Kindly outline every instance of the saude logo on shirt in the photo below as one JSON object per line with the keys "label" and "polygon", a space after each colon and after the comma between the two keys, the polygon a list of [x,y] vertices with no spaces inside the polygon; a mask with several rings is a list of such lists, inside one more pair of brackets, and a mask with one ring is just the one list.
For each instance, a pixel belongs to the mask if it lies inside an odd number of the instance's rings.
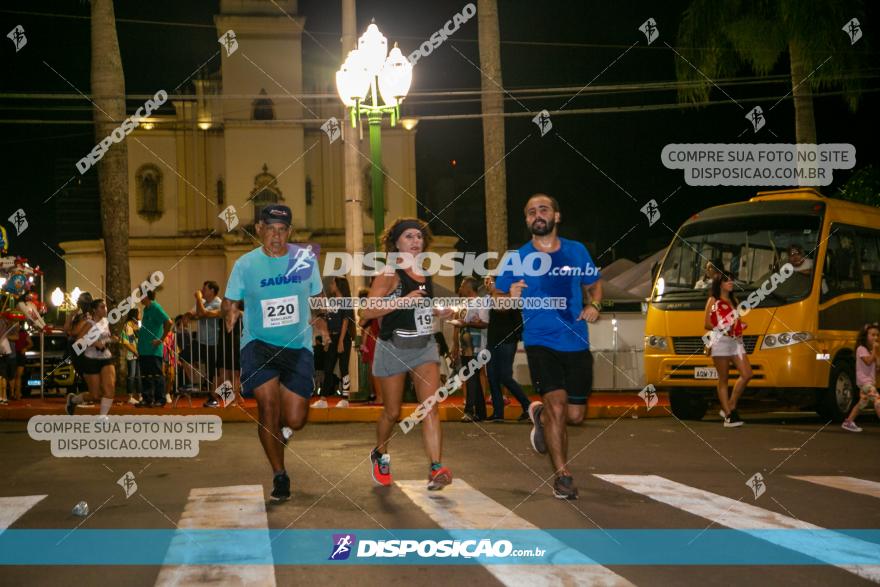
{"label": "saude logo on shirt", "polygon": [[260,287],[264,287],[292,283],[299,283],[308,280],[311,276],[313,267],[317,266],[316,259],[316,254],[313,250],[313,245],[309,245],[305,247],[301,247],[290,245],[291,249],[288,255],[289,262],[287,272],[273,277],[264,278],[260,280]]}

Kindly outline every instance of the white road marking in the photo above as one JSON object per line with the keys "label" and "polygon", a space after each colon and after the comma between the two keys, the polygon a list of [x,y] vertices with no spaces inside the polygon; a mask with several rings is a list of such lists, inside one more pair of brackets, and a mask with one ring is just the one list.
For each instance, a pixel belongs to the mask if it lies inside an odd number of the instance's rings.
{"label": "white road marking", "polygon": [[847,476],[790,476],[791,478],[801,480],[842,490],[865,495],[877,498],[880,498],[880,483]]}
{"label": "white road marking", "polygon": [[[192,489],[178,525],[181,532],[173,537],[165,561],[187,561],[192,556],[194,564],[167,564],[162,567],[156,582],[156,586],[211,585],[249,585],[275,587],[274,564],[250,564],[256,559],[272,558],[263,486],[257,485],[243,485]],[[234,541],[234,537],[224,540],[199,541],[186,533],[186,529],[266,529],[265,540],[247,540],[246,547]],[[206,558],[224,560],[224,565],[199,564],[197,560]]]}
{"label": "white road marking", "polygon": [[[833,563],[841,558],[859,557],[867,561],[880,561],[880,549],[877,545],[841,534],[831,534],[821,527],[752,505],[653,475],[613,475],[597,474],[596,477],[658,501],[712,521],[721,526],[743,531],[777,529],[823,530],[823,537],[829,537],[820,546],[817,540],[803,540],[797,546],[797,551],[811,557],[838,567],[871,581],[880,583],[880,564],[845,565]],[[759,538],[786,548],[795,549],[789,540],[781,537],[775,539],[771,534],[760,534]]]}
{"label": "white road marking", "polygon": [[[397,481],[396,485],[435,522],[454,537],[454,530],[500,530],[511,529],[541,531],[538,527],[513,513],[507,508],[475,489],[461,479],[456,479],[454,483],[441,491],[428,492],[424,481]],[[582,561],[582,564],[540,565],[503,565],[493,564],[485,565],[485,569],[504,585],[526,587],[567,585],[616,586],[632,586],[629,581],[547,534],[541,545],[550,544],[548,556],[573,561]]]}
{"label": "white road marking", "polygon": [[47,497],[47,495],[33,495],[31,496],[24,496],[4,497],[0,498],[0,534],[16,521],[20,517],[40,501]]}

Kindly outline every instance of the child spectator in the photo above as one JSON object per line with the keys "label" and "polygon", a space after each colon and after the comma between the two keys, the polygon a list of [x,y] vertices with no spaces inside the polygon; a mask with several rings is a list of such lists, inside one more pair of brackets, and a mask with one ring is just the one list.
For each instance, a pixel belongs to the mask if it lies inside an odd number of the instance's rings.
{"label": "child spectator", "polygon": [[860,391],[860,400],[853,408],[848,417],[842,424],[842,429],[853,432],[861,432],[862,428],[858,427],[854,421],[860,410],[872,402],[876,413],[880,418],[880,401],[876,387],[876,380],[880,355],[880,325],[874,323],[865,325],[860,332],[856,344],[856,384]]}
{"label": "child spectator", "polygon": [[137,339],[137,333],[139,326],[139,310],[136,308],[131,308],[128,313],[122,329],[120,340],[125,353],[127,369],[127,383],[128,403],[135,404],[140,401],[140,374],[138,366]]}

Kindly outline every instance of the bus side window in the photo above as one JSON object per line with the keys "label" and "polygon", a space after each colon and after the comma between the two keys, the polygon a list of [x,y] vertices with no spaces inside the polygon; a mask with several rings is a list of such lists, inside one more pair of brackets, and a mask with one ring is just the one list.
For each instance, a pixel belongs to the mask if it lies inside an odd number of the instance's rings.
{"label": "bus side window", "polygon": [[822,300],[828,299],[847,292],[857,291],[862,287],[857,263],[858,259],[854,234],[850,230],[832,226],[832,233],[828,241],[823,274]]}
{"label": "bus side window", "polygon": [[880,293],[880,232],[863,230],[858,232],[862,279],[862,290],[876,293]]}

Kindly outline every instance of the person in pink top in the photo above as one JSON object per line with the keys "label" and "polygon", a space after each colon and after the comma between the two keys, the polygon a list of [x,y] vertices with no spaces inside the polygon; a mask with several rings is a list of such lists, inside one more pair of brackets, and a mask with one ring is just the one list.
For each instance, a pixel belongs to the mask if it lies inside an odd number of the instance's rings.
{"label": "person in pink top", "polygon": [[858,427],[854,421],[860,410],[872,402],[876,413],[880,418],[880,400],[876,386],[877,373],[880,362],[880,325],[873,323],[864,326],[860,332],[856,344],[856,384],[860,391],[860,400],[853,408],[848,417],[842,424],[843,429],[854,432],[861,432],[862,428]]}

